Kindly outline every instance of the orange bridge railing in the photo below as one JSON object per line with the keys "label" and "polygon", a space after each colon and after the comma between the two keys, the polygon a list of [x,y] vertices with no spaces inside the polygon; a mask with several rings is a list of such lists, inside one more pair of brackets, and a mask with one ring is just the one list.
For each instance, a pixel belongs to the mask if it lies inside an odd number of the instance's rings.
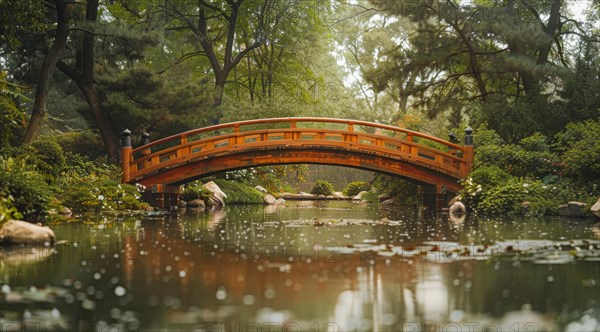
{"label": "orange bridge railing", "polygon": [[470,171],[473,161],[472,129],[468,128],[466,132],[465,145],[460,145],[418,132],[392,126],[362,121],[312,117],[300,117],[296,118],[276,118],[253,120],[221,124],[189,131],[160,139],[150,143],[146,135],[142,146],[132,150],[130,132],[126,130],[123,138],[122,157],[123,183],[136,183],[150,176],[187,164],[225,155],[234,155],[243,151],[254,150],[263,150],[265,155],[276,149],[312,148],[317,149],[333,149],[379,156],[417,165],[457,179],[466,178]]}

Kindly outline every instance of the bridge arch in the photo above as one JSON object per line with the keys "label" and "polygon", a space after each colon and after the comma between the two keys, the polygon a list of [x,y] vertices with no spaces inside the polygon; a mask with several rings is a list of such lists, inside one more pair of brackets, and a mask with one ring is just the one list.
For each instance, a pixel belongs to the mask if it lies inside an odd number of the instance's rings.
{"label": "bridge arch", "polygon": [[176,185],[185,183],[197,178],[225,171],[265,165],[298,164],[322,164],[352,167],[395,175],[422,183],[441,186],[452,192],[457,192],[460,188],[458,181],[469,174],[473,160],[472,131],[467,131],[466,141],[464,146],[418,132],[391,126],[362,121],[325,118],[304,117],[300,118],[276,118],[244,121],[221,124],[189,131],[144,144],[132,150],[130,132],[124,132],[122,152],[123,183],[139,183],[149,188],[155,185]]}

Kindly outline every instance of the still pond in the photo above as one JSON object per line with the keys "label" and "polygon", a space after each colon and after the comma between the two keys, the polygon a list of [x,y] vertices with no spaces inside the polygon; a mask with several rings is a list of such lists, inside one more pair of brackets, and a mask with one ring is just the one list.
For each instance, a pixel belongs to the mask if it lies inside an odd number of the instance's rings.
{"label": "still pond", "polygon": [[372,206],[343,201],[319,202],[289,200],[286,207],[230,206],[221,211],[203,212],[191,210],[176,213],[78,220],[53,226],[59,242],[52,247],[20,248],[0,248],[0,330],[162,331],[167,330],[226,331],[600,331],[600,229],[588,220],[495,218],[451,218],[447,215],[430,215],[413,210],[383,211]]}

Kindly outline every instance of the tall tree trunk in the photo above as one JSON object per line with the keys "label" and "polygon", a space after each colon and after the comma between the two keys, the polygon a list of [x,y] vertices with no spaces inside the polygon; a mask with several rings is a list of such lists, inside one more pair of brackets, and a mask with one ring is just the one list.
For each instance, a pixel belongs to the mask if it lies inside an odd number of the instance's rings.
{"label": "tall tree trunk", "polygon": [[65,4],[64,0],[56,0],[55,3],[57,14],[57,27],[54,42],[49,52],[45,58],[41,70],[40,75],[36,89],[36,93],[31,116],[27,129],[23,138],[23,143],[29,144],[38,137],[41,131],[43,121],[46,116],[46,108],[48,97],[48,92],[54,69],[59,59],[60,55],[65,48],[68,35],[68,23],[71,9],[71,5]]}
{"label": "tall tree trunk", "polygon": [[[75,70],[62,61],[57,62],[57,67],[78,85],[87,102],[103,141],[107,154],[110,159],[117,159],[119,152],[119,142],[113,131],[109,121],[103,111],[99,94],[94,85],[93,73],[94,65],[94,33],[87,31],[84,32],[81,54],[81,62],[77,64]],[[86,8],[86,22],[93,22],[97,20],[98,4],[98,0],[88,0]],[[77,68],[81,68],[81,73],[77,72]]]}
{"label": "tall tree trunk", "polygon": [[222,115],[221,106],[223,98],[225,82],[228,75],[221,71],[218,76],[216,74],[215,86],[213,96],[213,102],[212,106],[213,110],[213,115],[212,124],[215,125],[219,124]]}
{"label": "tall tree trunk", "polygon": [[550,14],[547,25],[543,27],[545,32],[547,36],[547,39],[544,44],[540,49],[538,54],[537,63],[539,64],[543,64],[547,63],[548,59],[555,36],[560,24],[560,11],[562,3],[562,0],[553,0],[550,10]]}
{"label": "tall tree trunk", "polygon": [[412,93],[417,75],[416,73],[410,73],[405,85],[401,82],[399,82],[399,87],[398,92],[399,98],[398,102],[399,106],[398,109],[400,114],[399,114],[397,115],[397,119],[394,119],[394,122],[397,122],[400,118],[401,113],[403,116],[408,110],[408,100]]}
{"label": "tall tree trunk", "polygon": [[119,155],[120,145],[118,140],[112,130],[110,123],[104,113],[101,104],[98,93],[92,84],[87,84],[79,86],[84,95],[92,113],[96,124],[98,128],[107,152],[109,158],[115,160],[117,159]]}
{"label": "tall tree trunk", "polygon": [[[198,36],[199,42],[209,61],[215,77],[215,90],[213,94],[213,102],[212,106],[214,111],[213,124],[219,124],[221,116],[221,108],[226,80],[232,69],[240,63],[240,62],[249,52],[263,44],[263,40],[258,40],[248,46],[234,57],[233,54],[233,45],[235,41],[235,32],[239,13],[239,9],[242,4],[243,0],[236,1],[227,1],[230,11],[226,16],[227,22],[227,34],[222,65],[209,35],[209,30],[207,26],[208,17],[206,15],[206,9],[212,7],[201,1],[198,2],[198,20],[197,25],[191,25],[190,28]],[[190,24],[188,18],[183,19]]]}
{"label": "tall tree trunk", "polygon": [[[108,119],[104,113],[98,92],[94,86],[93,72],[95,60],[94,52],[95,36],[93,32],[85,31],[83,38],[83,73],[82,82],[79,86],[87,101],[103,140],[107,154],[110,159],[117,159],[119,155],[119,143],[112,129]],[[99,5],[98,0],[88,0],[86,8],[86,21],[91,24],[97,20],[98,7]]]}

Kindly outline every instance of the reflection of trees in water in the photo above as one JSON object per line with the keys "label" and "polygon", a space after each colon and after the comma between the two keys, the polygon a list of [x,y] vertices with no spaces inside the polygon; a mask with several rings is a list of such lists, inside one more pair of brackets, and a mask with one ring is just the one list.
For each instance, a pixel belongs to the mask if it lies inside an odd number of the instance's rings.
{"label": "reflection of trees in water", "polygon": [[[266,221],[264,210],[250,208],[232,217],[229,212],[203,215],[198,219],[181,217],[159,224],[146,222],[124,242],[126,248],[137,246],[136,250],[126,251],[123,264],[130,261],[134,263],[125,269],[127,284],[134,288],[151,289],[159,298],[176,297],[181,307],[166,310],[184,310],[190,306],[215,309],[229,305],[237,306],[235,317],[238,321],[252,321],[260,308],[269,307],[275,310],[292,310],[295,319],[335,321],[341,330],[367,323],[400,330],[407,321],[425,324],[448,321],[450,313],[461,312],[468,317],[500,319],[508,312],[521,310],[523,304],[530,303],[534,311],[557,312],[567,303],[573,308],[585,309],[594,298],[581,285],[580,280],[597,279],[600,267],[587,264],[583,267],[534,265],[526,261],[515,267],[512,261],[492,261],[488,262],[460,261],[445,264],[426,262],[425,257],[401,258],[397,256],[389,259],[375,255],[334,255],[334,261],[325,261],[323,256],[309,262],[305,259],[314,254],[312,241],[339,241],[336,245],[344,245],[343,234],[354,231],[364,238],[374,238],[383,243],[407,243],[407,233],[414,244],[424,240],[466,242],[474,233],[476,238],[494,235],[492,226],[468,219],[458,226],[446,216],[402,223],[393,226],[375,225],[316,227],[311,226],[287,227],[277,222]],[[290,261],[273,247],[282,244],[294,243],[305,250],[295,261]],[[252,305],[243,306],[243,300],[248,295],[253,297]],[[217,293],[226,294],[225,299],[218,299]],[[551,274],[554,282],[546,281]]]}
{"label": "reflection of trees in water", "polygon": [[352,287],[341,292],[337,299],[332,320],[338,323],[341,331],[350,330],[369,330],[373,327],[396,330],[403,330],[407,323],[416,323],[421,324],[442,322],[446,321],[449,313],[465,304],[460,293],[453,291],[452,286],[448,281],[449,270],[446,265],[424,263],[413,260],[412,263],[392,263],[390,267],[384,264],[366,265],[359,267]]}

